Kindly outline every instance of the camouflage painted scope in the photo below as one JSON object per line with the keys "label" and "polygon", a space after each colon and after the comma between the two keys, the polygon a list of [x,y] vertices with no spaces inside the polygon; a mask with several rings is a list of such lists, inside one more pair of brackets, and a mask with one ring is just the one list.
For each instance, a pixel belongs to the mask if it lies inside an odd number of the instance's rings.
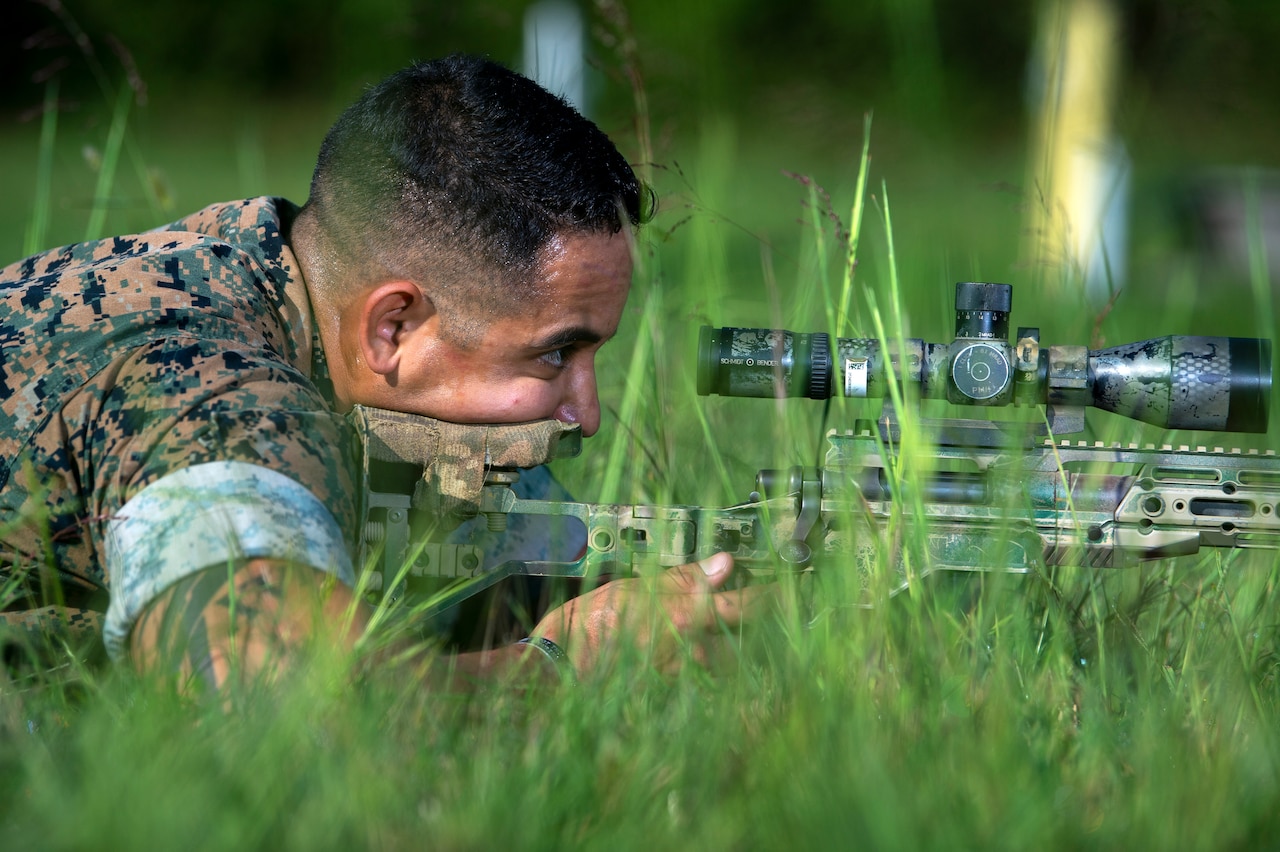
{"label": "camouflage painted scope", "polygon": [[1012,344],[1007,337],[1012,288],[1008,284],[964,282],[956,285],[956,339],[950,343],[927,343],[917,337],[903,341],[903,351],[870,338],[837,338],[833,347],[830,335],[754,328],[701,328],[698,357],[698,394],[744,397],[877,398],[887,396],[889,372],[918,387],[920,396],[969,405],[1047,404],[1094,407],[1167,428],[1239,432],[1266,432],[1271,384],[1271,345],[1266,339],[1171,335],[1094,351],[1082,346],[1041,346],[1038,328],[1019,328]]}

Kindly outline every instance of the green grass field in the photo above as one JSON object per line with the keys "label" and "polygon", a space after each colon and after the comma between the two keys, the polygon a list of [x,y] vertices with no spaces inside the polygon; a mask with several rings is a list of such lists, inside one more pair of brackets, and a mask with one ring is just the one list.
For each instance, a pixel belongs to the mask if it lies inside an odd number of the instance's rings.
{"label": "green grass field", "polygon": [[[1280,560],[1211,553],[1113,574],[1061,568],[1046,575],[933,577],[873,609],[854,608],[856,572],[826,578],[816,623],[784,608],[743,632],[715,668],[664,681],[632,657],[600,681],[530,692],[494,683],[467,700],[428,694],[390,672],[356,679],[350,661],[324,658],[272,688],[238,696],[231,711],[175,699],[167,684],[74,665],[0,689],[0,823],[6,848],[397,849],[1151,848],[1156,849],[1266,848],[1275,844],[1280,796]],[[872,412],[850,401],[786,403],[696,396],[693,359],[699,325],[772,325],[874,337],[873,303],[893,333],[948,341],[956,280],[995,280],[1015,284],[1014,324],[1039,325],[1047,343],[1123,342],[1168,334],[1274,335],[1268,271],[1213,271],[1182,250],[1162,218],[1161,180],[1191,166],[1139,161],[1131,283],[1105,317],[1076,297],[1046,294],[1022,260],[1025,141],[1008,132],[989,142],[924,140],[891,118],[871,121],[869,162],[863,162],[864,119],[846,114],[819,143],[793,118],[764,134],[766,116],[707,115],[681,126],[651,151],[663,210],[639,242],[636,282],[619,337],[603,350],[600,376],[606,421],[580,458],[560,463],[559,474],[583,500],[723,504],[745,500],[759,468],[814,463],[824,429]],[[19,258],[36,213],[48,211],[40,247],[84,238],[96,196],[110,201],[104,234],[157,225],[206,203],[256,193],[304,197],[314,150],[330,117],[318,111],[249,110],[235,128],[216,130],[209,110],[175,107],[131,117],[115,180],[106,193],[84,145],[106,146],[107,127],[63,127],[49,146],[33,123],[0,134],[0,182],[14,190],[0,220],[4,262]],[[1090,419],[1099,438],[1280,448],[1276,423],[1267,436],[1167,435],[1105,414]],[[862,208],[855,275],[845,291],[842,230]],[[40,153],[52,158],[48,195],[37,191]],[[865,166],[867,193],[854,193]]]}

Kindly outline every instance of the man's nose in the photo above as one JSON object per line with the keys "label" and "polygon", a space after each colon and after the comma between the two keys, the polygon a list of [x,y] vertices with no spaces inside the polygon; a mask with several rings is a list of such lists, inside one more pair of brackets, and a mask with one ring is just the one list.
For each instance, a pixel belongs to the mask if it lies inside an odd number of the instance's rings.
{"label": "man's nose", "polygon": [[594,366],[582,370],[580,374],[574,376],[565,400],[557,410],[556,417],[563,421],[581,424],[583,437],[590,437],[598,431],[600,420],[600,410]]}

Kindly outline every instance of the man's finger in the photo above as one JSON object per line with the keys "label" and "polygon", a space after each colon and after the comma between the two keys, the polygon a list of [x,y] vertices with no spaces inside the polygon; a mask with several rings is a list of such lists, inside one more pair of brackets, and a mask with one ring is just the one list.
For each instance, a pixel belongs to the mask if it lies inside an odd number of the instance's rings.
{"label": "man's finger", "polygon": [[733,572],[733,560],[729,554],[720,552],[696,562],[670,569],[663,574],[663,581],[673,591],[684,593],[692,593],[718,587],[722,585]]}

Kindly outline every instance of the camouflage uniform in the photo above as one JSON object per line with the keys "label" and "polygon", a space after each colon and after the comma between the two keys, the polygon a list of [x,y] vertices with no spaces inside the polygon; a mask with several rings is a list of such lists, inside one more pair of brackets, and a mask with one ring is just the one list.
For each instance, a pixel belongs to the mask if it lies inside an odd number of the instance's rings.
{"label": "camouflage uniform", "polygon": [[112,655],[121,654],[132,622],[153,597],[186,575],[245,556],[292,558],[352,581],[348,543],[354,541],[356,448],[351,428],[332,408],[332,392],[301,272],[284,236],[297,208],[282,199],[262,198],[214,205],[157,231],[58,248],[0,269],[0,597],[10,623],[47,628],[55,622],[96,627],[91,613],[111,590],[104,637]]}

